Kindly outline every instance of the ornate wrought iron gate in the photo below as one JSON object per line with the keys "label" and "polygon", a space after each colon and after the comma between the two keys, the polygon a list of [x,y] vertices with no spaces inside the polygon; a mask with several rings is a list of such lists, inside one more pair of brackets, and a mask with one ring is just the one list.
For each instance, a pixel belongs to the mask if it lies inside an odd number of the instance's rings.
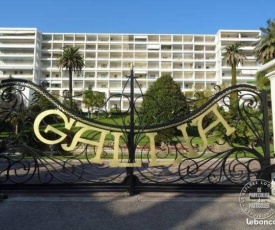
{"label": "ornate wrought iron gate", "polygon": [[[109,98],[107,104],[114,97],[128,99],[129,103],[129,111],[122,112],[120,122],[117,114],[111,114],[102,108],[102,116],[109,116],[109,120],[113,119],[113,124],[105,123],[101,120],[91,119],[76,113],[66,107],[58,100],[43,88],[25,80],[13,79],[3,80],[0,85],[0,190],[27,188],[86,188],[97,190],[128,190],[131,195],[140,191],[156,191],[191,189],[226,189],[238,187],[251,180],[261,177],[264,170],[270,166],[269,131],[266,92],[258,92],[254,87],[247,85],[240,85],[223,90],[219,90],[201,106],[193,110],[186,116],[157,125],[142,124],[142,114],[138,109],[134,89],[140,87],[132,71],[125,86],[130,84],[130,94],[122,93]],[[239,97],[233,107],[229,102],[233,92]],[[167,129],[178,130],[173,136],[167,134]],[[190,107],[200,99],[196,98],[188,101]],[[138,97],[143,97],[142,91]],[[197,134],[190,134],[191,130]]]}

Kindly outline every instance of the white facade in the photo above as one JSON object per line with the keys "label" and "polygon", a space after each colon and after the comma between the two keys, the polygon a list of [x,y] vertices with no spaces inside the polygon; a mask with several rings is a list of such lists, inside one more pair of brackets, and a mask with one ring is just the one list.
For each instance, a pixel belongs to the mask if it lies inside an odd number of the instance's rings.
{"label": "white facade", "polygon": [[[52,94],[62,95],[63,90],[68,90],[68,74],[66,70],[61,71],[57,66],[57,57],[61,54],[63,46],[72,46],[79,47],[85,61],[85,66],[81,73],[74,72],[73,83],[74,96],[91,86],[96,91],[105,92],[107,97],[121,93],[129,73],[129,63],[133,63],[135,72],[143,92],[159,77],[163,74],[169,73],[181,87],[183,92],[191,92],[202,89],[211,88],[217,84],[230,84],[231,76],[231,69],[223,60],[223,47],[237,41],[242,42],[247,59],[238,68],[238,83],[252,83],[255,79],[255,74],[259,67],[253,52],[253,44],[258,38],[260,30],[221,30],[212,35],[184,34],[112,34],[42,33],[34,28],[0,28],[0,80],[10,77],[27,79],[37,83],[44,80],[48,81],[50,85],[49,90]],[[123,109],[128,109],[128,101],[113,97],[108,104],[109,109],[116,104]],[[125,92],[130,92],[128,85]]]}

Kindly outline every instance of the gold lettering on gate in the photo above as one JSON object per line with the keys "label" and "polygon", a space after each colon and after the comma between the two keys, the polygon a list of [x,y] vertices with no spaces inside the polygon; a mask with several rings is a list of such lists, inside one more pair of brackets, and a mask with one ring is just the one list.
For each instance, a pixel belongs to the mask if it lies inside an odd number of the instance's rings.
{"label": "gold lettering on gate", "polygon": [[183,125],[177,127],[177,129],[178,129],[182,132],[183,138],[188,150],[188,157],[196,157],[197,155],[197,153],[194,149],[191,143],[191,141],[187,133],[187,124],[183,124]]}
{"label": "gold lettering on gate", "polygon": [[[226,135],[228,136],[232,134],[236,130],[234,127],[230,127],[228,124],[219,112],[218,109],[218,105],[216,104],[213,106],[205,112],[200,116],[192,121],[193,126],[194,125],[197,123],[198,129],[199,134],[203,142],[203,146],[199,146],[199,150],[202,151],[204,151],[208,146],[208,141],[206,136],[207,132],[208,132],[215,127],[220,123],[223,125],[226,130]],[[211,112],[213,112],[217,119],[210,124],[205,128],[203,128],[202,121],[203,123],[203,118]]]}
{"label": "gold lettering on gate", "polygon": [[[226,135],[228,136],[232,134],[236,130],[234,127],[230,127],[229,125],[218,111],[218,105],[216,104],[210,108],[198,117],[192,120],[191,125],[193,125],[197,124],[198,128],[199,135],[203,142],[203,146],[199,146],[199,151],[203,151],[207,149],[208,145],[208,141],[206,135],[209,131],[215,127],[220,123],[223,125],[226,130]],[[197,155],[197,151],[195,151],[191,144],[191,142],[186,130],[187,126],[187,124],[183,124],[183,125],[177,127],[177,129],[181,130],[185,141],[187,146],[189,150],[188,152],[188,156],[192,155],[192,157]],[[216,117],[216,120],[214,121],[205,128],[203,128],[202,122],[206,115],[207,115],[212,112]]]}
{"label": "gold lettering on gate", "polygon": [[[71,145],[65,144],[61,144],[62,149],[66,151],[73,151],[76,147],[78,143],[85,143],[93,146],[97,146],[96,155],[91,161],[93,161],[97,163],[103,163],[100,159],[102,152],[106,135],[110,133],[110,132],[105,130],[99,129],[98,128],[86,125],[80,122],[77,122],[75,126],[75,127],[79,127],[82,128],[78,131],[77,131],[71,143]],[[61,117],[64,122],[64,127],[68,130],[70,130],[75,122],[75,120],[71,118],[72,119],[68,120],[65,114],[58,110],[47,110],[38,115],[34,123],[34,132],[38,139],[44,143],[49,144],[54,144],[61,143],[67,136],[67,134],[57,129],[50,125],[47,125],[44,131],[46,134],[50,131],[60,136],[61,137],[55,140],[49,140],[43,137],[40,132],[40,125],[42,120],[49,115],[57,115]],[[100,133],[100,137],[99,141],[95,141],[86,139],[81,137],[85,132],[90,130],[94,131],[98,131]]]}
{"label": "gold lettering on gate", "polygon": [[110,163],[110,166],[115,167],[141,167],[141,160],[136,160],[136,162],[132,163],[125,162],[124,159],[119,159],[119,142],[120,138],[123,134],[124,133],[116,132],[112,132],[111,134],[113,135],[114,139],[114,144],[113,159]]}
{"label": "gold lettering on gate", "polygon": [[[70,130],[74,127],[80,128],[75,134],[70,144],[61,144],[62,149],[66,151],[72,151],[77,148],[79,143],[84,143],[92,146],[96,146],[95,156],[89,161],[96,163],[103,163],[105,159],[101,158],[104,146],[104,143],[108,134],[112,135],[114,140],[113,149],[113,156],[109,164],[112,167],[141,167],[141,160],[136,160],[135,163],[131,163],[127,162],[127,159],[119,159],[119,145],[121,137],[125,134],[119,132],[111,132],[107,130],[101,129],[79,122],[72,118],[68,118],[65,114],[58,110],[47,110],[38,115],[34,123],[34,132],[37,138],[44,143],[51,145],[63,142],[67,136],[67,134],[56,128],[51,125],[47,125],[43,131],[43,126],[41,123],[47,116],[52,115],[58,116],[63,120],[65,129]],[[187,157],[194,157],[198,156],[198,151],[204,151],[208,146],[207,133],[216,126],[221,123],[226,130],[226,135],[231,135],[235,130],[235,128],[230,126],[218,111],[218,106],[217,103],[191,122],[192,125],[197,125],[200,138],[202,139],[203,143],[198,150],[195,150],[192,145],[186,129],[188,124],[184,124],[177,127],[182,133],[185,144],[187,148]],[[166,159],[158,160],[157,156],[157,152],[155,144],[155,138],[158,133],[146,133],[147,138],[149,139],[150,147],[150,152],[149,166],[155,166],[176,164],[182,160],[178,158],[172,160]],[[212,112],[217,119],[207,126],[208,127],[203,128],[202,122],[205,116]],[[98,141],[90,140],[87,138],[82,138],[86,131],[94,131],[98,132],[100,136]],[[45,138],[41,133],[42,132],[46,133],[52,132],[60,136],[55,140],[50,140]]]}
{"label": "gold lettering on gate", "polygon": [[158,134],[156,133],[146,133],[146,135],[149,139],[150,147],[150,159],[149,166],[153,166],[170,165],[172,164],[176,161],[172,160],[164,159],[158,161],[157,159],[157,155],[155,143],[155,136]]}
{"label": "gold lettering on gate", "polygon": [[40,132],[40,127],[42,120],[46,117],[50,115],[57,115],[61,117],[63,119],[65,126],[66,129],[70,130],[75,120],[71,118],[72,119],[68,120],[65,114],[58,110],[48,110],[39,114],[36,118],[34,122],[34,132],[38,139],[44,143],[47,144],[51,145],[59,143],[63,141],[67,136],[68,135],[59,130],[55,128],[50,125],[47,125],[46,130],[45,128],[44,132],[47,133],[50,131],[59,135],[61,137],[56,140],[49,140],[43,137]]}

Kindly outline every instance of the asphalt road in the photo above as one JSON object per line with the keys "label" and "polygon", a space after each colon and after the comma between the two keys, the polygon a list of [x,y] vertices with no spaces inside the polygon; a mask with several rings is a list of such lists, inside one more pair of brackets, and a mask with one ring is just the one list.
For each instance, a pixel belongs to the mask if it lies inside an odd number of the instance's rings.
{"label": "asphalt road", "polygon": [[[238,194],[208,195],[207,197],[202,194],[198,195],[174,193],[145,193],[130,197],[125,193],[93,193],[89,194],[76,194],[68,196],[65,194],[56,196],[54,195],[41,195],[32,194],[27,196],[23,196],[19,194],[11,194],[8,199],[0,201],[0,230],[84,230],[88,229],[113,230],[122,230],[126,229],[135,230],[140,230],[197,229],[202,230],[207,229],[231,230],[240,229],[244,230],[249,229],[275,229],[275,226],[255,226],[247,225],[246,221],[251,219],[244,214],[240,207]],[[275,215],[269,220],[275,220]]]}

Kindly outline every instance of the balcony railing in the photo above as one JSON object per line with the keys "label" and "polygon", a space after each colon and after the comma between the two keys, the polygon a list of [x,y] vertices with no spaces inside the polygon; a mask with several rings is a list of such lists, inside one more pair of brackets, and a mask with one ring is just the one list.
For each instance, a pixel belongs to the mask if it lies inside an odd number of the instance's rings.
{"label": "balcony railing", "polygon": [[12,44],[14,43],[9,44],[3,43],[5,44],[1,43],[0,42],[0,47],[1,47],[5,48],[3,47],[18,48],[33,48],[36,46],[33,44],[28,44],[24,43],[20,44]]}

